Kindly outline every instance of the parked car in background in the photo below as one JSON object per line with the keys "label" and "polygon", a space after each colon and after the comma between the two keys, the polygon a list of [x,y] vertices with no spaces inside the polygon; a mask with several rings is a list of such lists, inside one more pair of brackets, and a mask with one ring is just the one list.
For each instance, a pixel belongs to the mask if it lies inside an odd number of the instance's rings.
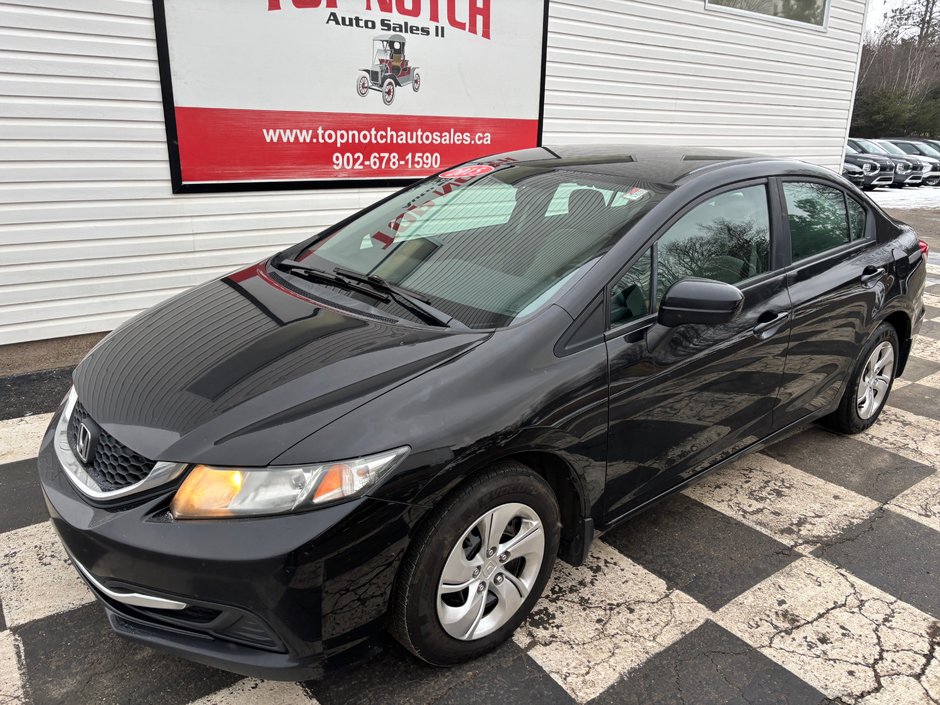
{"label": "parked car in background", "polygon": [[[714,469],[818,419],[841,433],[860,433],[876,422],[925,316],[926,258],[915,233],[829,169],[791,160],[694,148],[573,146],[512,151],[423,179],[261,262],[184,292],[124,324],[96,346],[73,372],[73,387],[54,416],[39,448],[38,471],[52,523],[72,560],[53,569],[78,571],[104,607],[113,630],[131,640],[247,675],[295,680],[323,676],[327,669],[374,651],[386,629],[419,659],[443,667],[482,655],[510,638],[540,597],[557,557],[579,566],[597,536]],[[79,653],[96,634],[70,633],[68,647]]]}
{"label": "parked car in background", "polygon": [[865,175],[862,168],[850,162],[846,161],[843,163],[842,176],[848,180],[854,185],[860,188],[864,188]]}
{"label": "parked car in background", "polygon": [[892,185],[899,189],[903,186],[915,186],[921,182],[923,170],[919,169],[915,170],[913,162],[904,155],[900,157],[890,153],[885,148],[871,140],[864,139],[857,137],[850,137],[847,144],[867,157],[889,159],[894,165],[894,181]]}
{"label": "parked car in background", "polygon": [[[908,154],[890,141],[885,139],[870,140],[875,143],[891,155],[908,160],[911,164],[913,174],[919,177],[916,181],[916,185],[923,185],[925,178],[934,171],[935,165],[931,163],[931,160],[912,154]],[[915,181],[911,178],[906,185],[915,185]]]}
{"label": "parked car in background", "polygon": [[924,175],[923,182],[928,185],[935,186],[940,182],[940,152],[932,146],[921,141],[905,138],[890,138],[889,141],[898,147],[907,154],[916,155],[926,160],[931,164],[932,168],[931,172]]}
{"label": "parked car in background", "polygon": [[[870,190],[880,186],[891,186],[894,178],[894,169],[893,164],[889,159],[877,160],[870,156],[862,155],[850,145],[846,144],[843,173],[852,174],[852,170],[846,170],[845,165],[852,166],[859,170],[860,180],[856,181],[851,175],[847,177],[858,186],[866,190]],[[882,163],[885,167],[885,172],[881,170]]]}
{"label": "parked car in background", "polygon": [[923,138],[918,141],[925,143],[929,145],[939,152],[940,152],[940,140],[936,139],[931,139]]}
{"label": "parked car in background", "polygon": [[[871,141],[857,138],[849,138],[846,147],[850,147],[860,155],[870,158],[878,163],[882,171],[891,171],[893,178],[891,185],[899,188],[907,184],[908,180],[915,176],[910,161],[902,157],[895,157]],[[917,179],[919,183],[919,175]]]}

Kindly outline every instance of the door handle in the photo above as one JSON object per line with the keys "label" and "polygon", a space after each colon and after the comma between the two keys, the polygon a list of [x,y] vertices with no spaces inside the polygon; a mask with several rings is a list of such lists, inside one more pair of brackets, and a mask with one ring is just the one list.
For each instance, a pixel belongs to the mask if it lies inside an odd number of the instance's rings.
{"label": "door handle", "polygon": [[868,284],[881,278],[885,274],[886,270],[884,267],[876,267],[872,265],[866,266],[860,279],[862,284]]}
{"label": "door handle", "polygon": [[[774,314],[770,312],[763,313],[759,319],[760,322],[752,329],[753,334],[758,337],[764,338],[769,336],[775,328],[782,324],[789,316],[789,312],[785,311]],[[760,321],[769,315],[772,317]]]}

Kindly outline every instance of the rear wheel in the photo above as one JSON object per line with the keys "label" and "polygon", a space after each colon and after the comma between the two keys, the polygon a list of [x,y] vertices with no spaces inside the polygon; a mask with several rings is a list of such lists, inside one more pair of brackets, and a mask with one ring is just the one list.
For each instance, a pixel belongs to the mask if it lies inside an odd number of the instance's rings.
{"label": "rear wheel", "polygon": [[897,369],[899,342],[895,328],[890,324],[882,323],[862,350],[837,411],[825,419],[825,424],[842,433],[853,434],[862,432],[875,423],[885,404],[891,389]]}
{"label": "rear wheel", "polygon": [[446,499],[410,546],[401,569],[390,610],[390,632],[411,652],[432,665],[453,665],[486,653],[507,639],[532,609],[551,573],[559,542],[559,511],[555,496],[545,480],[521,464],[507,462],[496,466],[467,483]]}

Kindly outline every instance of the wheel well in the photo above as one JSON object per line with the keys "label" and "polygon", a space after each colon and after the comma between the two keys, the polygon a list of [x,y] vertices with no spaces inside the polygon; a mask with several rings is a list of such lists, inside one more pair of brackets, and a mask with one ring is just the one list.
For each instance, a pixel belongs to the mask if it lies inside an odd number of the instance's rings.
{"label": "wheel well", "polygon": [[896,311],[885,318],[885,322],[890,324],[895,328],[899,341],[900,350],[896,376],[900,376],[905,368],[910,352],[912,343],[911,338],[911,321],[907,314],[901,311]]}
{"label": "wheel well", "polygon": [[580,489],[567,462],[558,456],[548,452],[527,451],[509,456],[504,460],[515,460],[527,466],[546,480],[551,487],[558,502],[561,520],[561,535],[559,555],[563,560],[574,565],[581,564],[586,547],[585,542],[589,543],[592,536],[583,537],[585,513]]}

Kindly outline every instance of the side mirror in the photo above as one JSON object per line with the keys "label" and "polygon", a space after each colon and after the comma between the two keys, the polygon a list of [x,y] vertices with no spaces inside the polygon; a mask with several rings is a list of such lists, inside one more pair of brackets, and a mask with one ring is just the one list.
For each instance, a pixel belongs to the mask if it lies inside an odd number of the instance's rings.
{"label": "side mirror", "polygon": [[683,324],[722,324],[732,321],[741,310],[744,300],[744,294],[735,286],[714,280],[699,278],[686,278],[675,283],[666,292],[660,304],[658,315],[658,323],[668,327],[674,327]]}

